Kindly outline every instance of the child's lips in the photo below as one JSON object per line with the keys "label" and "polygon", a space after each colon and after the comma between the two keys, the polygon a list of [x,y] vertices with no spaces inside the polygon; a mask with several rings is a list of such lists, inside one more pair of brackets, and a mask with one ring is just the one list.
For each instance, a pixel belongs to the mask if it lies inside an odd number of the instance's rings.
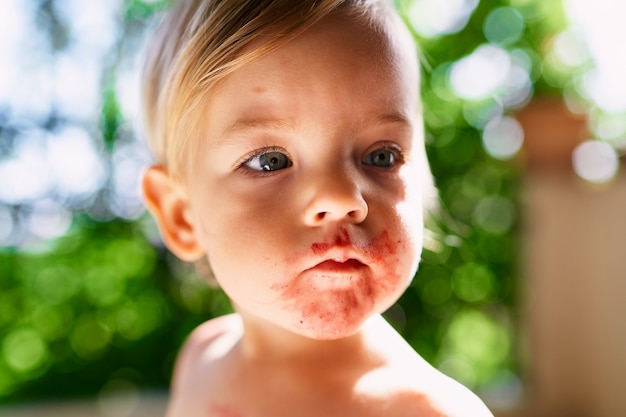
{"label": "child's lips", "polygon": [[351,275],[369,268],[370,264],[369,256],[362,251],[362,246],[355,242],[346,229],[342,227],[337,233],[335,237],[321,242],[316,242],[311,245],[311,250],[314,256],[308,259],[309,263],[306,271],[329,275]]}
{"label": "child's lips", "polygon": [[354,272],[366,267],[367,266],[358,260],[353,258],[351,258],[341,261],[332,259],[328,259],[321,262],[314,266],[312,269],[319,272],[332,273],[347,273]]}
{"label": "child's lips", "polygon": [[322,260],[312,267],[306,270],[304,274],[306,278],[305,282],[311,283],[313,289],[320,290],[345,290],[358,288],[363,282],[363,278],[370,275],[368,266],[356,258],[351,257],[327,258]]}

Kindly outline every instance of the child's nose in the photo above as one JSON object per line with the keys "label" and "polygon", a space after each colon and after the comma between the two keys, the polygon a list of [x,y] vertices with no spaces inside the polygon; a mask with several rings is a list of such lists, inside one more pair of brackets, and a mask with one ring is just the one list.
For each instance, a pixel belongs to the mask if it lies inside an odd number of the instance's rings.
{"label": "child's nose", "polygon": [[347,174],[340,176],[330,176],[318,177],[315,181],[315,186],[311,200],[308,203],[304,213],[305,219],[305,223],[310,226],[319,226],[329,222],[343,222],[357,224],[363,222],[366,218],[368,214],[368,205],[363,196],[358,186],[357,182]]}

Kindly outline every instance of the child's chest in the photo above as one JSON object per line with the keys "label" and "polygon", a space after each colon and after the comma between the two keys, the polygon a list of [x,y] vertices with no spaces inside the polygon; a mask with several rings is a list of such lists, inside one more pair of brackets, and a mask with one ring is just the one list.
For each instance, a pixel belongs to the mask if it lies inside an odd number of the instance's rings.
{"label": "child's chest", "polygon": [[335,417],[370,417],[387,416],[440,417],[445,416],[436,411],[429,401],[427,395],[415,391],[398,389],[381,391],[360,392],[356,389],[358,380],[353,377],[314,372],[305,372],[299,373],[258,369],[218,369],[193,382],[189,381],[188,390],[182,390],[184,398],[178,398],[178,402],[195,405],[180,415],[187,417],[201,416],[206,417]]}

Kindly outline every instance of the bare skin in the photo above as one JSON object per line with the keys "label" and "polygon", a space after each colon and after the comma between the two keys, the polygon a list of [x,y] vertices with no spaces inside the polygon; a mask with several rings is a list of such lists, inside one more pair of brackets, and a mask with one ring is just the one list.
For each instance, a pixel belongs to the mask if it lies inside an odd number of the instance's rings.
{"label": "bare skin", "polygon": [[371,318],[360,332],[346,340],[319,342],[319,349],[286,353],[273,349],[274,343],[268,343],[263,351],[248,349],[243,341],[243,324],[240,315],[230,315],[211,321],[195,330],[180,357],[174,381],[174,398],[169,411],[170,416],[242,417],[268,416],[337,417],[411,416],[415,417],[472,416],[492,416],[485,406],[468,390],[440,373],[416,355],[412,348],[380,317]]}
{"label": "bare skin", "polygon": [[278,417],[341,416],[486,417],[492,415],[477,397],[430,366],[379,316],[403,294],[416,271],[422,246],[422,180],[424,160],[417,156],[423,146],[418,106],[418,73],[411,37],[398,24],[381,18],[379,30],[336,12],[274,51],[232,72],[212,93],[203,118],[203,139],[194,157],[195,172],[182,184],[171,178],[162,166],[147,171],[143,184],[147,202],[171,251],[186,261],[207,257],[218,281],[239,313],[214,320],[199,327],[186,343],[176,367],[168,417]]}

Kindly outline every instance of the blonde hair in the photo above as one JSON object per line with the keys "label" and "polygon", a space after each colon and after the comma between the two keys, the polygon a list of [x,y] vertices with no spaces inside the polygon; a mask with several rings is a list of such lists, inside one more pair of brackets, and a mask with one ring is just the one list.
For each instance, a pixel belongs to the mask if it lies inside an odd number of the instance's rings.
{"label": "blonde hair", "polygon": [[[179,0],[166,15],[156,32],[146,58],[144,69],[144,121],[149,143],[157,164],[164,166],[173,177],[182,179],[190,168],[185,157],[193,152],[192,145],[198,142],[198,124],[207,97],[219,81],[243,65],[268,53],[299,34],[335,10],[343,9],[352,15],[373,21],[373,9],[378,9],[382,2],[375,0]],[[268,41],[257,42],[266,36]]]}

